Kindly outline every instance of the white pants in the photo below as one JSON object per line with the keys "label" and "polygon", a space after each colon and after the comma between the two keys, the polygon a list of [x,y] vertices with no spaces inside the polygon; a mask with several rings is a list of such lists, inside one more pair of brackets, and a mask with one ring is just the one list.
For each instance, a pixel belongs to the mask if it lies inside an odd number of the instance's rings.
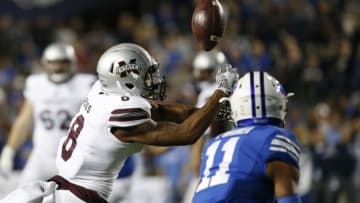
{"label": "white pants", "polygon": [[20,181],[26,184],[27,183],[34,181],[41,180],[45,181],[57,174],[56,161],[56,157],[48,157],[40,154],[39,152],[33,151],[29,159],[28,160],[24,169],[21,176]]}
{"label": "white pants", "polygon": [[0,200],[0,203],[87,203],[75,196],[74,194],[67,190],[56,190],[57,186],[56,182],[36,181],[29,184],[25,184],[15,190],[7,195],[4,199]]}
{"label": "white pants", "polygon": [[[86,203],[86,202],[82,200],[77,197],[72,193],[68,190],[56,190],[55,193],[55,203]],[[48,203],[47,201],[46,203]]]}
{"label": "white pants", "polygon": [[[53,199],[56,190],[57,184],[54,182],[37,181],[27,184],[25,184],[15,190],[7,195],[4,199],[0,200],[0,203],[43,203],[52,203],[56,200]],[[47,197],[45,202],[43,201],[45,197]]]}

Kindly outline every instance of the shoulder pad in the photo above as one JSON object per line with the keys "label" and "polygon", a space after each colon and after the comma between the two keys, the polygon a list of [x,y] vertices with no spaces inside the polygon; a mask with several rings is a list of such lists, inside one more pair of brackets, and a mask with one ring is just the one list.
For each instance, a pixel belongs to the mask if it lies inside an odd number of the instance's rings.
{"label": "shoulder pad", "polygon": [[110,117],[109,115],[108,125],[112,127],[129,127],[138,125],[146,122],[151,119],[151,106],[149,102],[145,99],[141,97],[133,96],[116,96],[117,99],[114,101],[120,101],[114,105],[110,111]]}
{"label": "shoulder pad", "polygon": [[40,91],[38,90],[42,88],[46,85],[46,84],[43,82],[47,80],[47,75],[44,73],[40,74],[33,74],[27,77],[25,84],[25,87],[23,92],[26,99],[31,99],[33,96],[34,92]]}

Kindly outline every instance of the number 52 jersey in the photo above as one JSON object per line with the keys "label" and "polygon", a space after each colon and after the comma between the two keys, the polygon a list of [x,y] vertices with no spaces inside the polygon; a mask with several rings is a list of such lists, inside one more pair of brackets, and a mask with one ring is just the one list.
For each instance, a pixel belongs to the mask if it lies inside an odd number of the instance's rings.
{"label": "number 52 jersey", "polygon": [[49,80],[47,74],[43,73],[44,74],[36,74],[32,75],[27,78],[24,93],[25,99],[30,102],[33,109],[33,115],[34,125],[33,136],[34,152],[54,158],[56,157],[57,147],[60,139],[66,135],[72,117],[76,114],[92,85],[95,81],[96,77],[90,74],[76,74],[68,80],[62,83],[54,83]]}
{"label": "number 52 jersey", "polygon": [[266,177],[265,173],[267,163],[275,160],[284,162],[297,168],[299,167],[300,148],[294,135],[287,130],[273,126],[267,125],[256,125],[248,127],[237,128],[222,134],[209,140],[203,151],[200,172],[200,181],[195,192],[193,203],[273,203],[275,199],[274,194],[274,188],[272,180]]}

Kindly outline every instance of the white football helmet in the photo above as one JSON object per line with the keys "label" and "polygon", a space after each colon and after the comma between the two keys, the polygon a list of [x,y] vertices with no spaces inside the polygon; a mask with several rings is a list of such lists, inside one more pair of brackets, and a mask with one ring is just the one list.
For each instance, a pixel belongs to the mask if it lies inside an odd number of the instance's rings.
{"label": "white football helmet", "polygon": [[75,73],[76,59],[75,48],[71,45],[63,42],[54,42],[47,46],[44,51],[41,60],[51,81],[58,83],[65,81],[71,77]]}
{"label": "white football helmet", "polygon": [[225,56],[223,52],[214,50],[210,51],[202,51],[197,54],[194,59],[193,64],[194,69],[201,70],[213,70],[220,66],[221,65],[225,64],[227,61]]}
{"label": "white football helmet", "polygon": [[103,53],[98,62],[97,67],[97,71],[103,91],[109,93],[129,95],[137,95],[142,96],[148,99],[164,99],[166,96],[166,83],[164,78],[160,76],[159,67],[159,63],[143,48],[135,44],[129,43],[122,43],[111,47]]}
{"label": "white football helmet", "polygon": [[236,122],[237,126],[245,126],[253,124],[270,124],[283,127],[286,114],[286,106],[288,99],[288,97],[293,95],[293,93],[286,95],[283,86],[273,77],[265,72],[257,71],[247,73],[241,78],[240,78],[235,87],[233,93],[229,99],[232,112],[232,119]]}

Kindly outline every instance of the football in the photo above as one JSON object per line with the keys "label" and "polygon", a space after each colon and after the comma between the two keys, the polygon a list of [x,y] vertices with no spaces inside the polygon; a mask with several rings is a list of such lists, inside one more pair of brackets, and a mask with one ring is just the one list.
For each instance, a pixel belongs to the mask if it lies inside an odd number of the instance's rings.
{"label": "football", "polygon": [[191,25],[192,27],[192,32],[196,42],[199,47],[204,50],[208,51],[214,48],[218,43],[218,42],[223,35],[225,27],[225,23],[224,12],[222,6],[218,0],[198,0],[198,1],[193,12]]}

